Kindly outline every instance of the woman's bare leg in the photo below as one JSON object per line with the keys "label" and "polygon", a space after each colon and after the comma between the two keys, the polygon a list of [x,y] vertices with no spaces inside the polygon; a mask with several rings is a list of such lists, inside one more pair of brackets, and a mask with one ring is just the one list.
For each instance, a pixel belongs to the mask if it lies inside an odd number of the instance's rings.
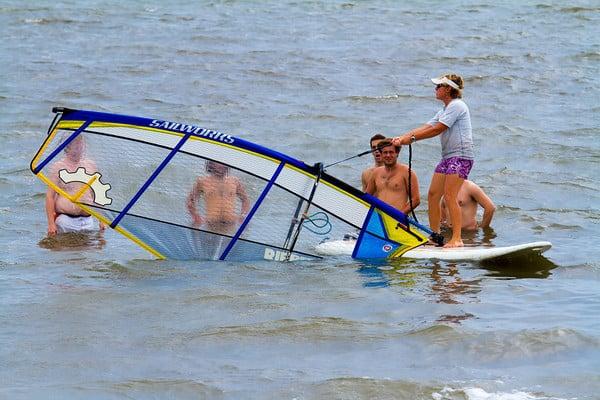
{"label": "woman's bare leg", "polygon": [[447,175],[445,180],[444,189],[444,198],[448,208],[450,220],[452,227],[452,236],[449,242],[443,246],[447,248],[452,247],[461,247],[464,245],[462,241],[462,233],[461,226],[462,228],[461,211],[458,201],[458,193],[464,181],[465,180],[455,173],[454,175]]}
{"label": "woman's bare leg", "polygon": [[432,177],[428,193],[428,208],[429,224],[432,231],[436,233],[440,233],[441,204],[440,206],[441,197],[444,193],[446,175],[439,173],[434,173]]}

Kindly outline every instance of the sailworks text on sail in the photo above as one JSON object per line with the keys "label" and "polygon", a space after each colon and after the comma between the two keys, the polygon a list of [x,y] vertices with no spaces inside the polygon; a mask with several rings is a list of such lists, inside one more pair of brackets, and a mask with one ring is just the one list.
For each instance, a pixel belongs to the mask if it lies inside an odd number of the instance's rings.
{"label": "sailworks text on sail", "polygon": [[359,258],[376,258],[395,257],[427,240],[422,233],[409,225],[406,216],[376,199],[327,174],[323,173],[315,187],[318,169],[286,155],[215,130],[168,121],[80,110],[56,108],[57,115],[43,143],[31,163],[31,171],[60,195],[127,237],[159,258],[223,260],[278,260],[317,259],[322,257],[313,249],[321,242],[342,237],[349,232],[360,233],[353,256]]}

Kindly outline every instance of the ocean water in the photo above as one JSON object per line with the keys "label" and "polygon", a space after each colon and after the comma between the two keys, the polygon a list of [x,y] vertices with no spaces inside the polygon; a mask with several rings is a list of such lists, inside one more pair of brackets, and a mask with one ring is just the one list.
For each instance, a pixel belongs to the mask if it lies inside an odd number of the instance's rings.
{"label": "ocean water", "polygon": [[[0,1],[1,58],[0,127],[0,399],[77,398],[94,399],[430,399],[507,400],[600,398],[600,59],[600,4],[596,1],[383,1],[44,1]],[[44,186],[29,170],[29,163],[43,140],[55,105],[187,122],[239,136],[306,161],[330,163],[364,151],[372,134],[398,135],[427,121],[439,108],[429,78],[450,72],[460,73],[466,81],[464,98],[471,110],[477,158],[471,176],[499,206],[493,222],[495,246],[548,239],[554,247],[543,256],[504,265],[405,260],[372,264],[339,257],[312,263],[250,263],[158,261],[115,232],[57,245],[45,240]],[[416,143],[412,161],[424,195],[440,154],[438,139]],[[329,172],[356,186],[369,158],[358,158],[332,168]],[[426,197],[417,216],[426,222]]]}

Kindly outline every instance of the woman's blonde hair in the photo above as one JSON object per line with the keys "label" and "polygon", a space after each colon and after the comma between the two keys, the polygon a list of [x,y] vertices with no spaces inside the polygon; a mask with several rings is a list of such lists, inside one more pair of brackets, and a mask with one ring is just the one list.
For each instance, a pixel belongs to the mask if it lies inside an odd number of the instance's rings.
{"label": "woman's blonde hair", "polygon": [[464,87],[464,83],[463,79],[460,75],[452,74],[446,74],[445,77],[451,80],[459,86],[459,89],[456,89],[450,86],[451,90],[450,94],[452,98],[462,98],[462,90]]}

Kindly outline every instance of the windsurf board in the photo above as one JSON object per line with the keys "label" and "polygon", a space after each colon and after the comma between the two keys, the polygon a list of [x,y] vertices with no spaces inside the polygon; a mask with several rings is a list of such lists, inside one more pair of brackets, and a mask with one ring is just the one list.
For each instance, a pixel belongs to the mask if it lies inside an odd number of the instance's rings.
{"label": "windsurf board", "polygon": [[[424,259],[434,259],[448,261],[482,261],[511,256],[520,256],[530,254],[540,254],[551,248],[552,244],[546,241],[539,241],[508,246],[500,246],[496,247],[488,246],[468,246],[452,248],[446,248],[429,245],[425,245],[409,250],[402,255],[403,258]],[[336,256],[345,255],[351,255],[357,241],[353,240],[338,240],[332,241],[324,242],[316,246],[316,252],[322,255]]]}

